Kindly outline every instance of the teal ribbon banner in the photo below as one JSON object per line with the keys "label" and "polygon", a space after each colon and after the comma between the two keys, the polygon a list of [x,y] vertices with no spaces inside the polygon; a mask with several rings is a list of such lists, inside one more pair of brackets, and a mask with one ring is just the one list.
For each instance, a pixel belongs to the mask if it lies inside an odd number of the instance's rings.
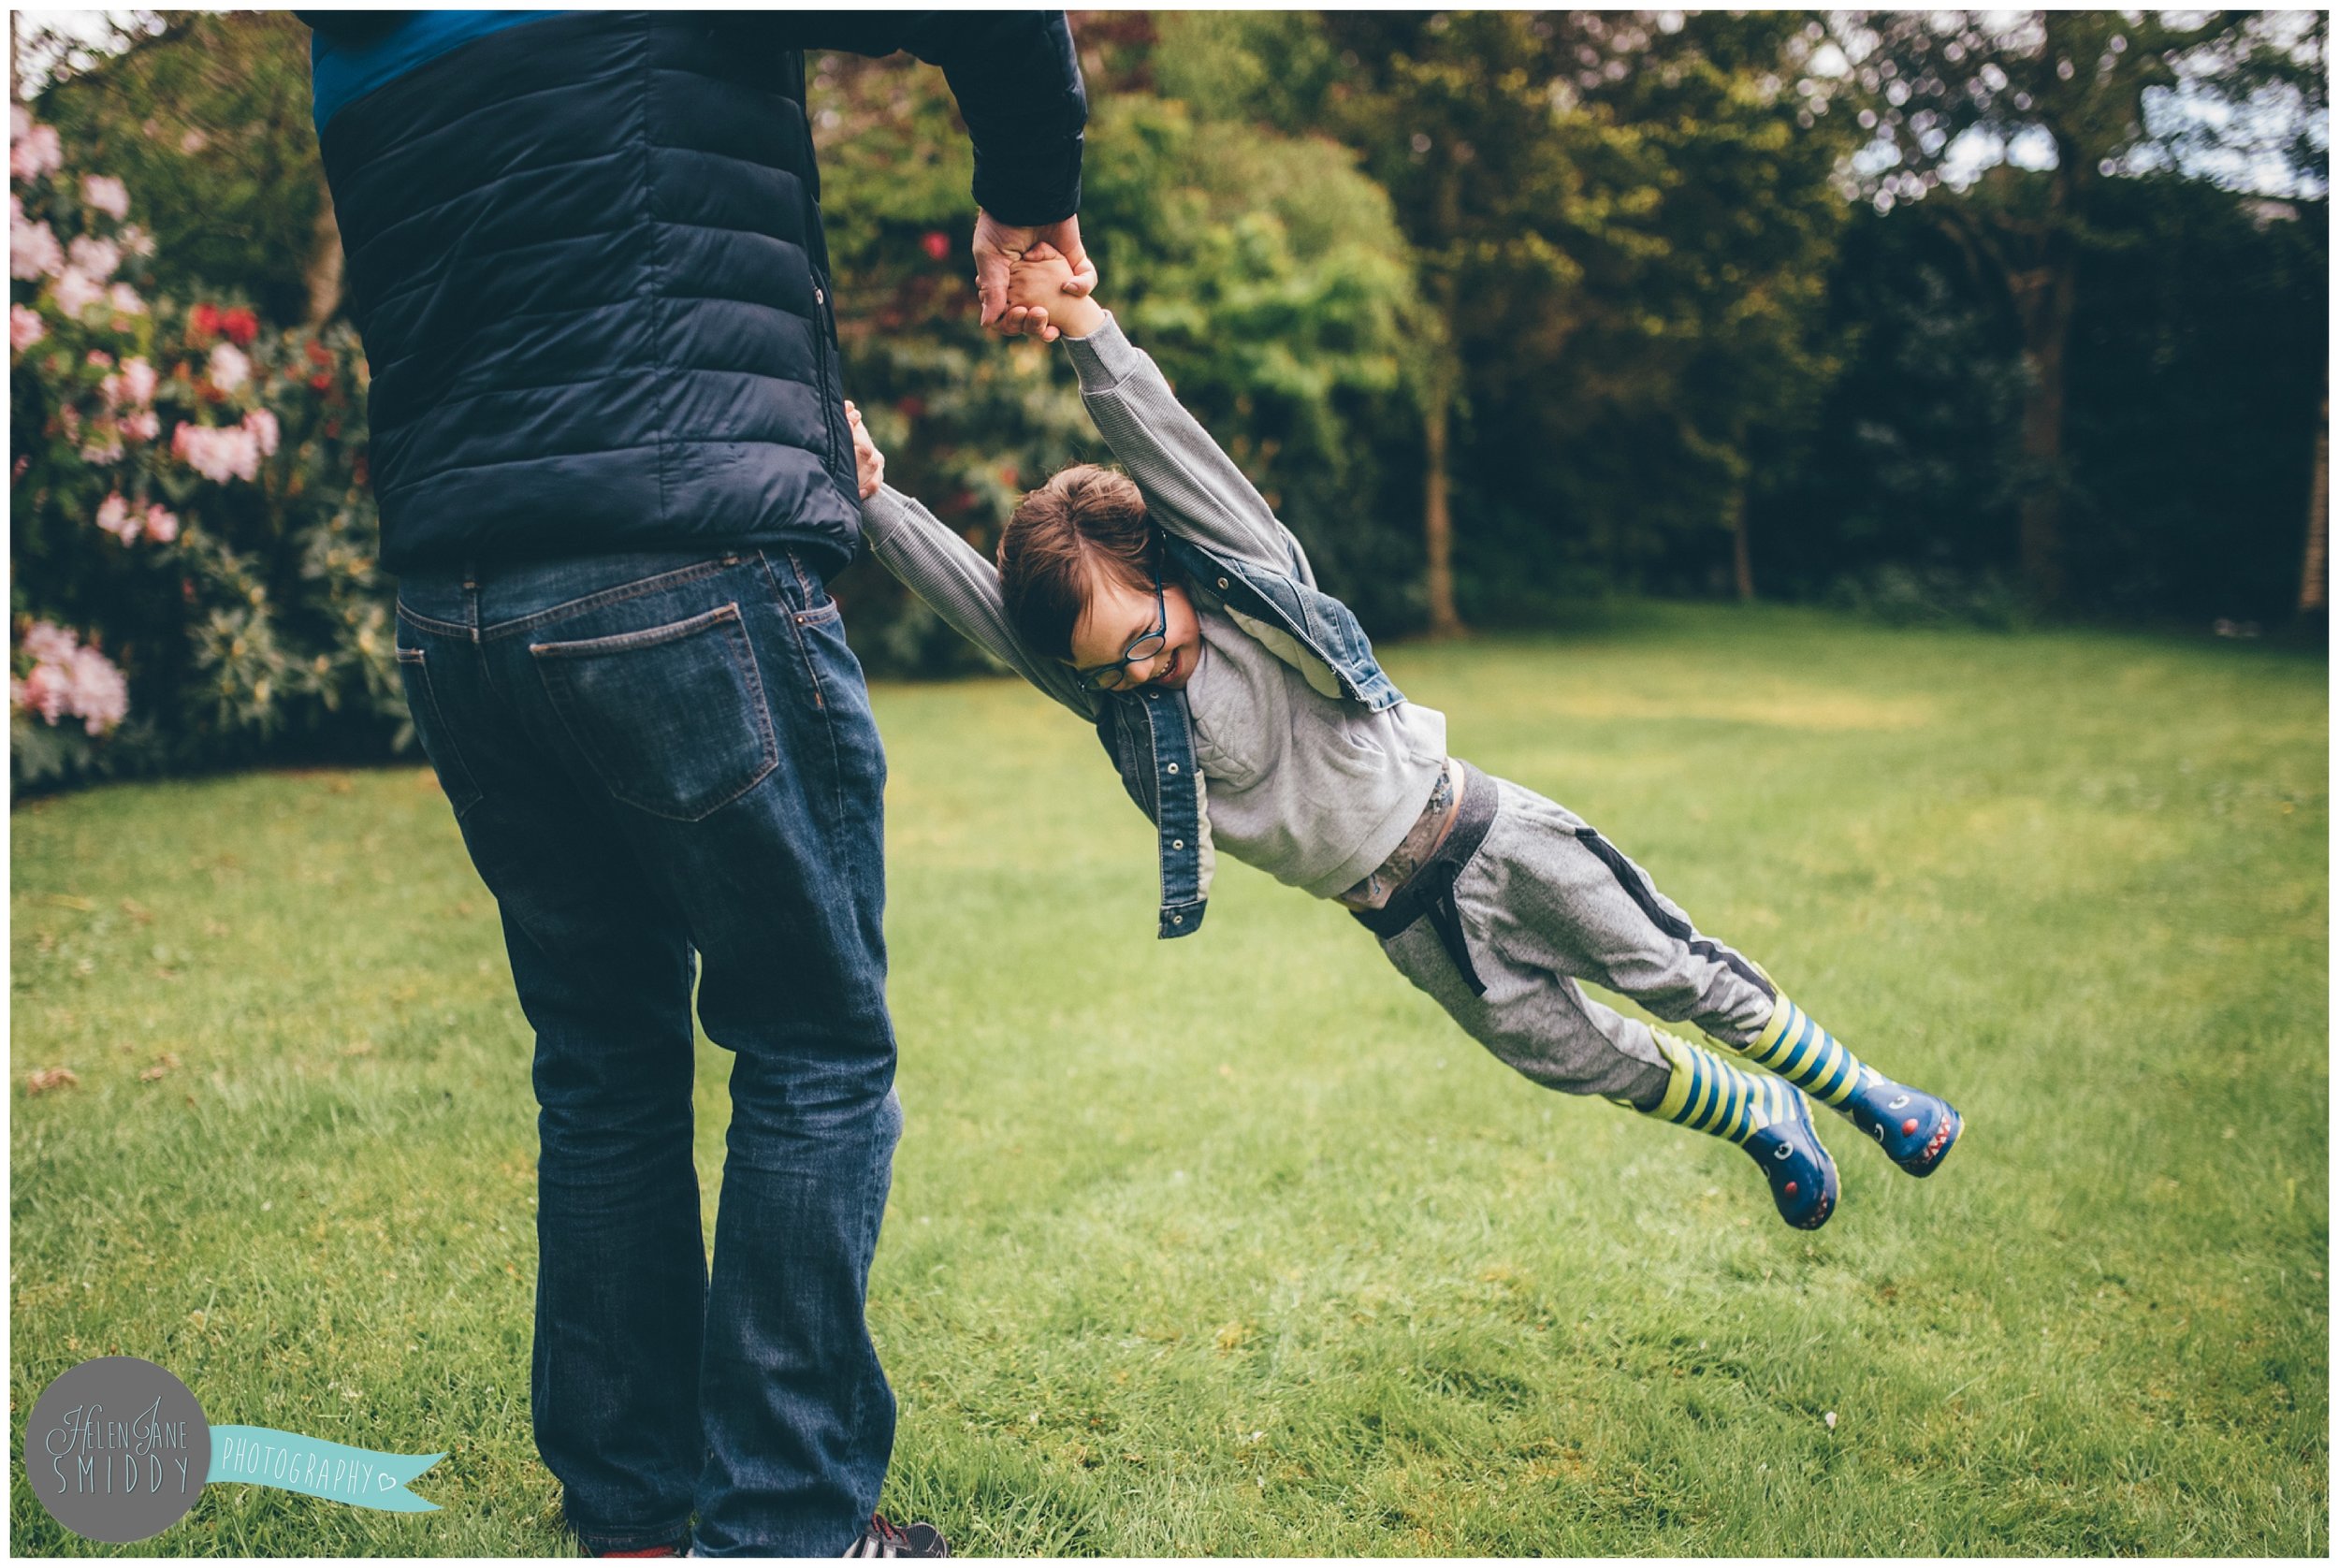
{"label": "teal ribbon banner", "polygon": [[404,1487],[446,1455],[391,1455],[262,1427],[233,1425],[211,1426],[211,1458],[205,1482],[241,1482],[268,1485],[370,1509],[413,1513],[436,1510],[438,1505],[404,1490]]}

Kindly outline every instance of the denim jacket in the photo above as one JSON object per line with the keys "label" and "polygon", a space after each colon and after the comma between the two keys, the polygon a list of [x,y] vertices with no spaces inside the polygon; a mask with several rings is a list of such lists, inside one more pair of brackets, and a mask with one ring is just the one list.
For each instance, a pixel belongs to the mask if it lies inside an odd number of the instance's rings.
{"label": "denim jacket", "polygon": [[[1305,552],[1241,471],[1176,399],[1157,367],[1110,321],[1090,338],[1063,340],[1079,373],[1082,401],[1112,452],[1146,498],[1149,516],[1163,531],[1170,563],[1183,574],[1199,606],[1216,608],[1292,667],[1319,693],[1378,712],[1405,700],[1375,662],[1368,638],[1346,605],[1318,588]],[[1149,686],[1113,694],[1085,690],[1063,664],[1025,650],[1008,621],[994,565],[912,500],[886,486],[864,504],[864,533],[881,562],[956,629],[1059,702],[1091,720],[1128,794],[1155,824],[1160,874],[1159,937],[1189,936],[1202,924],[1213,865],[1205,791],[1185,693]]]}
{"label": "denim jacket", "polygon": [[[1106,694],[1096,720],[1097,733],[1127,792],[1155,825],[1161,893],[1157,935],[1163,939],[1190,934],[1199,927],[1206,909],[1209,878],[1203,863],[1206,797],[1195,758],[1192,724],[1184,691],[1150,687]],[[1317,589],[1297,539],[1288,540],[1293,570],[1287,573],[1214,553],[1204,545],[1165,531],[1168,552],[1205,603],[1214,597],[1231,619],[1295,666],[1318,690],[1335,683],[1342,696],[1376,712],[1404,700],[1373,660],[1369,641],[1346,605]]]}

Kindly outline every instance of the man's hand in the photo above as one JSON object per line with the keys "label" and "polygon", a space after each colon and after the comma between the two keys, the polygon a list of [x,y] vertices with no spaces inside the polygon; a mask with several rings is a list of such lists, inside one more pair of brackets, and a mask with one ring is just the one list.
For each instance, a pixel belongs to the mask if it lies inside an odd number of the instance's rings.
{"label": "man's hand", "polygon": [[1000,224],[987,212],[979,212],[973,243],[982,326],[1010,336],[1033,331],[1052,341],[1059,333],[1043,316],[1034,321],[1030,309],[1010,302],[1008,280],[1010,265],[1037,244],[1050,245],[1067,261],[1071,277],[1065,292],[1084,297],[1097,285],[1097,272],[1081,243],[1077,215],[1050,225],[1019,227]]}
{"label": "man's hand", "polygon": [[869,436],[856,405],[849,400],[845,404],[853,441],[860,497],[864,501],[874,495],[883,483],[885,459]]}
{"label": "man's hand", "polygon": [[1025,311],[1026,331],[1039,331],[1045,340],[1053,341],[1061,329],[1078,337],[1088,337],[1104,326],[1106,312],[1085,290],[1078,288],[1068,259],[1045,241],[1034,245],[1010,267],[1008,280],[1009,309]]}

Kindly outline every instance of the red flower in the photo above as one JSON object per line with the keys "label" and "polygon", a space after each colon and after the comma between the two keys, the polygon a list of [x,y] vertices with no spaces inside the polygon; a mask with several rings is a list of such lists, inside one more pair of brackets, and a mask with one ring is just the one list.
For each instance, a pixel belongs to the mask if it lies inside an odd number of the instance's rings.
{"label": "red flower", "polygon": [[951,247],[948,236],[943,231],[934,230],[924,234],[921,241],[923,248],[931,258],[938,262],[948,258]]}
{"label": "red flower", "polygon": [[191,312],[189,332],[192,339],[200,341],[219,332],[222,325],[222,313],[209,303],[196,303]]}
{"label": "red flower", "polygon": [[322,392],[327,390],[331,386],[332,377],[328,372],[319,371],[309,377],[309,384],[312,389]]}
{"label": "red flower", "polygon": [[905,417],[913,420],[923,417],[927,408],[922,397],[911,396],[901,399],[897,405],[898,412]]}
{"label": "red flower", "polygon": [[312,340],[306,345],[305,352],[311,361],[320,366],[330,366],[333,358],[331,352],[324,347],[320,341]]}
{"label": "red flower", "polygon": [[248,346],[259,332],[259,324],[254,313],[249,309],[239,307],[226,312],[220,319],[221,328],[240,346]]}
{"label": "red flower", "polygon": [[338,420],[327,420],[323,427],[324,434],[329,439],[338,439],[341,432],[341,428]]}

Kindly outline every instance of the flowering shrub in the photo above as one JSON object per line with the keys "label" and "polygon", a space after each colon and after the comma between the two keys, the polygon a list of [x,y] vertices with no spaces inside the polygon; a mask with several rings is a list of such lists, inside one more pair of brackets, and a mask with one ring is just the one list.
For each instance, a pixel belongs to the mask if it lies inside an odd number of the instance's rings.
{"label": "flowering shrub", "polygon": [[70,169],[59,137],[16,107],[10,129],[13,648],[10,694],[13,777],[21,784],[122,769],[143,771],[248,759],[290,748],[357,756],[406,743],[386,588],[374,567],[376,522],[364,480],[363,356],[353,331],[338,325],[320,334],[270,329],[249,306],[209,299],[184,304],[151,294],[153,241],[131,219],[133,196],[119,178]]}

